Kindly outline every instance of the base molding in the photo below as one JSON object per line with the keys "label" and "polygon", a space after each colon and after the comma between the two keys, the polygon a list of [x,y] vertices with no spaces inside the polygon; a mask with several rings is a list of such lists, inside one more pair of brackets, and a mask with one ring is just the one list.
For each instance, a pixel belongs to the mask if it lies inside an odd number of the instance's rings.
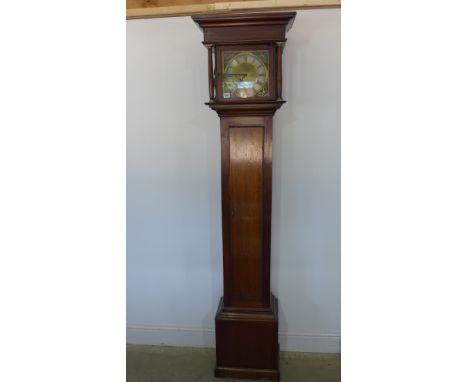
{"label": "base molding", "polygon": [[221,298],[215,320],[216,332],[216,360],[215,377],[221,377],[228,376],[242,378],[249,378],[264,377],[276,380],[279,379],[279,355],[278,332],[278,320],[277,299],[271,294],[271,306],[267,309],[243,308],[235,308],[225,307]]}
{"label": "base molding", "polygon": [[[186,347],[194,347],[215,348],[215,332],[214,327],[190,327],[132,323],[127,324],[127,338],[126,342],[129,344]],[[279,330],[279,340],[282,351],[298,352],[340,353],[340,332],[335,332],[286,331]]]}
{"label": "base molding", "polygon": [[279,370],[265,369],[242,368],[236,367],[215,367],[215,374],[214,372],[216,378],[230,377],[239,378],[268,378],[272,380],[280,380],[280,374]]}

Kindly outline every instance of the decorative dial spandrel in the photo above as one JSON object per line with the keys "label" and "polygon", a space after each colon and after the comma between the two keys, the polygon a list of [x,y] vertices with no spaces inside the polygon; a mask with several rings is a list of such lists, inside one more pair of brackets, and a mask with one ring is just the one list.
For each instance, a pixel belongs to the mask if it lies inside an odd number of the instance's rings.
{"label": "decorative dial spandrel", "polygon": [[259,97],[265,97],[269,96],[269,90],[268,86],[269,78],[269,55],[268,51],[226,51],[222,53],[222,99]]}

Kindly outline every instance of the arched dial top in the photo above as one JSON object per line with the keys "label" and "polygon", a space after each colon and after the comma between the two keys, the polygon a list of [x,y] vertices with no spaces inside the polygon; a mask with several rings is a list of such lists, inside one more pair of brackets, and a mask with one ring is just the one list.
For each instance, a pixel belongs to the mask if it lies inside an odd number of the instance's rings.
{"label": "arched dial top", "polygon": [[269,79],[269,55],[268,51],[224,51],[222,57],[223,57],[222,90],[222,98],[227,99],[238,98],[265,97],[269,96],[269,89],[268,85]]}

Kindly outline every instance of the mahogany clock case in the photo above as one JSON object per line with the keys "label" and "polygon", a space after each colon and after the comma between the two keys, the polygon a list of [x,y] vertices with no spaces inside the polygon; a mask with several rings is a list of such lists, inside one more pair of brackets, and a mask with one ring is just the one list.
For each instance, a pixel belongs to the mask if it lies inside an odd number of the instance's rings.
{"label": "mahogany clock case", "polygon": [[[204,44],[208,49],[208,75],[210,100],[206,104],[220,115],[221,146],[222,218],[224,294],[220,301],[215,319],[216,337],[216,377],[265,377],[276,380],[280,377],[279,360],[277,299],[270,293],[271,207],[272,185],[272,164],[273,114],[284,102],[281,97],[282,83],[282,55],[286,32],[292,25],[296,12],[274,12],[270,13],[219,14],[193,17],[204,33]],[[252,52],[256,50],[268,51],[268,81],[269,91],[267,95],[228,99],[222,98],[222,54],[226,51]]]}

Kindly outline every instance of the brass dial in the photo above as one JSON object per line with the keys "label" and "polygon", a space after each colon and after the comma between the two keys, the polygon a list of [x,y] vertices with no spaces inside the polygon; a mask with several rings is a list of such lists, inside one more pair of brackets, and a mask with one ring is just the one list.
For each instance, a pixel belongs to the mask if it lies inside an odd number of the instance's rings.
{"label": "brass dial", "polygon": [[268,96],[268,51],[241,51],[239,52],[223,52],[223,91],[222,98],[226,99],[233,98],[244,98]]}

